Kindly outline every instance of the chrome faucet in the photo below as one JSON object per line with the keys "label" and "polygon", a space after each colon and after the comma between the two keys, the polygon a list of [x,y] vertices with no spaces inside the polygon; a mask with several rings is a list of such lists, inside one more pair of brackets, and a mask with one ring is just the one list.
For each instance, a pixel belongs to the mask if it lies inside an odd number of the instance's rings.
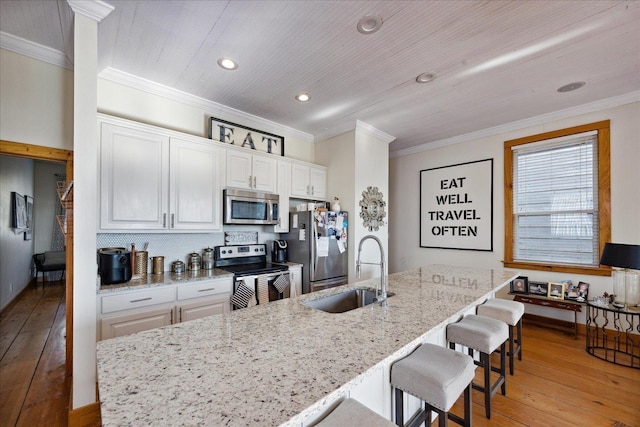
{"label": "chrome faucet", "polygon": [[378,301],[382,301],[386,300],[387,296],[387,276],[386,271],[385,256],[383,247],[382,243],[379,238],[373,235],[366,235],[360,240],[358,248],[358,255],[356,265],[356,277],[360,279],[361,273],[361,265],[364,264],[374,265],[378,265],[378,263],[365,262],[361,262],[360,257],[363,244],[366,240],[371,239],[375,240],[377,242],[380,252],[380,263],[379,263],[381,271],[380,287],[379,292],[377,289],[377,297]]}

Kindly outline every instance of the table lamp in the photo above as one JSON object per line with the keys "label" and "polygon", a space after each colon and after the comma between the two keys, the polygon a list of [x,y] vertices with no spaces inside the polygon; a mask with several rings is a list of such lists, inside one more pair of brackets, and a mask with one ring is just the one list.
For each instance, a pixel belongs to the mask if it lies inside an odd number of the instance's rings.
{"label": "table lamp", "polygon": [[606,243],[601,256],[599,264],[614,267],[612,274],[613,284],[613,292],[615,296],[614,306],[638,306],[640,303],[640,245],[636,245],[612,243]]}

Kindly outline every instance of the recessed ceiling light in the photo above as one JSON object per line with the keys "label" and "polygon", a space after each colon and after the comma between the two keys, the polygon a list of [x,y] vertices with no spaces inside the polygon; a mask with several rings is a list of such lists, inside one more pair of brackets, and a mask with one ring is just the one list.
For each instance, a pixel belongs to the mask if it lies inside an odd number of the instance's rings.
{"label": "recessed ceiling light", "polygon": [[224,57],[225,58],[219,58],[217,62],[219,66],[225,69],[230,70],[234,70],[238,68],[238,65],[233,59]]}
{"label": "recessed ceiling light", "polygon": [[371,34],[377,31],[381,28],[383,22],[381,17],[378,15],[368,15],[363,17],[358,21],[357,28],[358,31],[363,34]]}
{"label": "recessed ceiling light", "polygon": [[435,73],[431,72],[426,72],[421,74],[416,77],[416,82],[419,83],[427,83],[433,81],[437,76]]}
{"label": "recessed ceiling light", "polygon": [[295,97],[298,101],[302,102],[306,102],[310,100],[310,96],[309,95],[305,93],[301,93]]}
{"label": "recessed ceiling light", "polygon": [[583,87],[586,83],[581,81],[577,82],[573,82],[565,85],[557,89],[558,92],[568,92],[579,89],[579,88]]}

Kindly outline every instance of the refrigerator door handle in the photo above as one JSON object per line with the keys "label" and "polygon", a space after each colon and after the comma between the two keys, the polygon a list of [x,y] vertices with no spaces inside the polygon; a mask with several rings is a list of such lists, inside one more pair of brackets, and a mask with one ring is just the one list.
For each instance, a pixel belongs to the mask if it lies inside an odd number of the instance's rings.
{"label": "refrigerator door handle", "polygon": [[317,222],[311,214],[312,231],[313,231],[311,238],[310,247],[311,252],[310,273],[310,278],[314,279],[316,276],[316,268],[318,261],[318,253],[317,249],[318,239]]}

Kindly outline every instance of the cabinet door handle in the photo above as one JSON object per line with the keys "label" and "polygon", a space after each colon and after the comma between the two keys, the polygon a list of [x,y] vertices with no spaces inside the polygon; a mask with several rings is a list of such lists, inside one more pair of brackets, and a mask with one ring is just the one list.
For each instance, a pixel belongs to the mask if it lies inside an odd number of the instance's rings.
{"label": "cabinet door handle", "polygon": [[167,215],[165,212],[163,215],[163,228],[166,228],[166,220]]}
{"label": "cabinet door handle", "polygon": [[131,300],[130,303],[133,303],[145,301],[152,300],[152,297],[147,297],[145,298],[137,299],[135,300]]}
{"label": "cabinet door handle", "polygon": [[175,226],[175,215],[173,212],[171,215],[171,228],[174,228]]}
{"label": "cabinet door handle", "polygon": [[311,194],[313,195],[315,194],[315,190],[314,186],[311,186]]}
{"label": "cabinet door handle", "polygon": [[253,178],[253,188],[257,188],[257,180],[255,176]]}
{"label": "cabinet door handle", "polygon": [[215,287],[213,288],[201,289],[197,291],[199,292],[203,292],[212,291],[216,289]]}
{"label": "cabinet door handle", "polygon": [[309,184],[308,186],[307,184],[307,194],[310,195],[311,195],[310,188]]}
{"label": "cabinet door handle", "polygon": [[249,178],[249,186],[251,189],[253,185],[252,182],[252,177],[251,175],[247,178]]}
{"label": "cabinet door handle", "polygon": [[182,322],[183,320],[183,309],[181,306],[179,309],[179,322]]}

